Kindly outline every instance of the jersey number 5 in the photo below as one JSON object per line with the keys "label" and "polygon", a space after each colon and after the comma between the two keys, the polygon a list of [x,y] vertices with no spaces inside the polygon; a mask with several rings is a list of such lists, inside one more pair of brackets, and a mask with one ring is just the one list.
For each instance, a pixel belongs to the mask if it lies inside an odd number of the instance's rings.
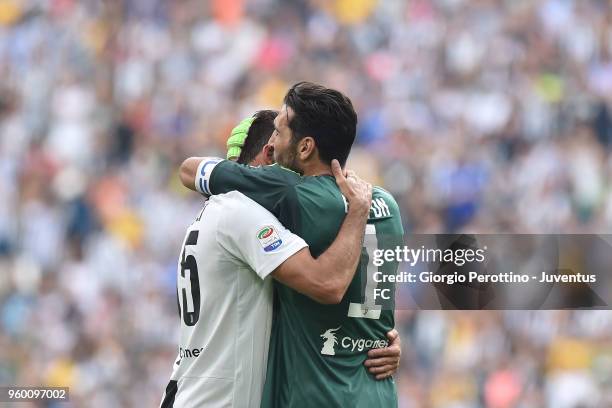
{"label": "jersey number 5", "polygon": [[[180,299],[179,310],[184,322],[188,326],[194,326],[199,319],[200,309],[200,290],[198,269],[195,257],[192,255],[186,255],[186,247],[190,245],[196,245],[197,243],[199,232],[194,230],[190,232],[183,248],[181,259],[180,275],[178,285],[178,295]],[[187,270],[189,273],[189,279],[185,278]]]}

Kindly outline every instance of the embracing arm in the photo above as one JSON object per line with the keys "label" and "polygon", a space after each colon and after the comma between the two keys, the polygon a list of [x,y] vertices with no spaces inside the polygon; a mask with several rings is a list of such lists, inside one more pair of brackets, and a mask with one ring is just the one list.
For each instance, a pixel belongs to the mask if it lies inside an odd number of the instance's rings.
{"label": "embracing arm", "polygon": [[274,278],[286,285],[312,298],[320,303],[328,304],[339,303],[342,299],[356,271],[360,258],[366,222],[368,217],[371,199],[372,189],[371,185],[359,179],[352,172],[347,178],[343,173],[338,162],[334,161],[331,166],[338,185],[349,203],[349,210],[338,234],[331,246],[317,258],[313,258],[308,248],[304,248],[281,264],[272,274]]}
{"label": "embracing arm", "polygon": [[202,157],[190,157],[183,161],[180,167],[179,174],[180,179],[182,184],[186,187],[196,192],[195,183],[197,170],[199,165],[204,158]]}
{"label": "embracing arm", "polygon": [[[361,180],[352,172],[344,174],[338,163],[335,159],[332,163],[332,170],[341,191],[349,203],[349,210],[338,235],[330,247],[319,258],[314,258],[306,247],[298,251],[273,270],[272,276],[286,285],[322,303],[340,303],[356,271],[360,257],[365,227],[371,203],[372,186]],[[203,193],[222,193],[228,190],[236,189],[277,215],[285,210],[277,205],[291,185],[300,178],[298,174],[275,165],[259,168],[255,168],[213,158],[188,158],[181,167],[181,179],[185,185],[194,189]],[[284,220],[290,220],[292,214],[289,209]],[[289,222],[289,229],[295,227]]]}
{"label": "embracing arm", "polygon": [[[283,219],[286,222],[287,218],[296,215],[288,213],[292,210],[279,204],[294,192],[293,187],[300,181],[301,175],[277,165],[255,167],[239,164],[233,161],[212,157],[192,157],[185,160],[180,168],[179,174],[181,181],[185,186],[206,196],[221,194],[233,191],[238,191],[256,202],[280,218],[282,211],[286,213]],[[286,224],[287,228],[295,226]]]}

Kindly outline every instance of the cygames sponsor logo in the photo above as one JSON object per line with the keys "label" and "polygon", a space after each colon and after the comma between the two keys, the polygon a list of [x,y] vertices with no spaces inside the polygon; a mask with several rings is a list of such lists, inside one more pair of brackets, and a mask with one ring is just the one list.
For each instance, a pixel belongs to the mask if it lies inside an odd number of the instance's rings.
{"label": "cygames sponsor logo", "polygon": [[338,339],[336,332],[341,328],[337,328],[329,329],[319,336],[324,340],[320,354],[332,356],[336,354],[335,350],[337,345],[339,344],[342,349],[349,350],[352,352],[360,352],[367,350],[378,348],[383,348],[388,346],[388,340],[384,339],[362,339],[364,338],[354,339],[347,336],[343,337],[338,343]]}

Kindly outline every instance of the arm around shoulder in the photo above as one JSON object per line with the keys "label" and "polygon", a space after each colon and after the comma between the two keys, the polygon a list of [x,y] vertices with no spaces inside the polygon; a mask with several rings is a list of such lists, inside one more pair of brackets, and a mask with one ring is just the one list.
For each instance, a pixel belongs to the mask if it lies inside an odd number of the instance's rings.
{"label": "arm around shoulder", "polygon": [[372,191],[372,186],[353,175],[345,178],[337,162],[332,167],[339,187],[349,202],[349,209],[338,234],[331,246],[318,258],[313,258],[309,250],[303,250],[295,254],[274,270],[272,277],[321,303],[328,304],[336,304],[341,302],[347,289],[355,274],[360,259],[366,222],[368,217]]}

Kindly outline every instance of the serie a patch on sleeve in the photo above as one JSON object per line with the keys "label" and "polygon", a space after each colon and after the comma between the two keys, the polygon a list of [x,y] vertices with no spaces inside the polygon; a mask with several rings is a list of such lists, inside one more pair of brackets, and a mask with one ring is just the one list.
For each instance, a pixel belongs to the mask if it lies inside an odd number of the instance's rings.
{"label": "serie a patch on sleeve", "polygon": [[258,231],[256,235],[258,240],[262,247],[265,252],[270,252],[275,250],[282,245],[282,240],[277,230],[272,226],[265,226]]}

